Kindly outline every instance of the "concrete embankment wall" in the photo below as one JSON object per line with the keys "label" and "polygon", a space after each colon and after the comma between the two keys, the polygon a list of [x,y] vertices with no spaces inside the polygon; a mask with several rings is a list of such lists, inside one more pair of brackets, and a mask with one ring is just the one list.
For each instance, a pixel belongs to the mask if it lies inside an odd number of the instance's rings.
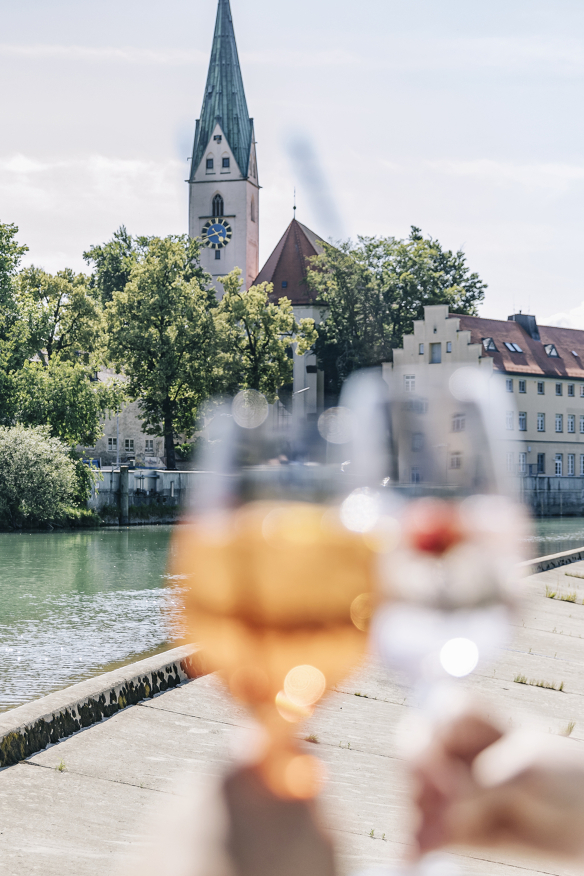
{"label": "concrete embankment wall", "polygon": [[584,478],[576,477],[567,477],[529,476],[520,478],[520,493],[522,500],[536,517],[584,516]]}
{"label": "concrete embankment wall", "polygon": [[193,645],[180,647],[74,685],[60,691],[0,714],[0,768],[10,766],[83,729],[97,723],[129,706],[153,697],[188,680],[205,674],[204,664],[199,650]]}

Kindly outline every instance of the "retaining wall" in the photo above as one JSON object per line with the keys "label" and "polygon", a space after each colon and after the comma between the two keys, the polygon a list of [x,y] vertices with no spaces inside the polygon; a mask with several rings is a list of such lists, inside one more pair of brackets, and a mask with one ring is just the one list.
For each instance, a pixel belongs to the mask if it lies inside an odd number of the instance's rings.
{"label": "retaining wall", "polygon": [[83,729],[111,716],[121,710],[176,686],[188,680],[205,674],[204,663],[198,648],[192,645],[176,648],[77,684],[24,705],[0,714],[0,768],[10,766]]}
{"label": "retaining wall", "polygon": [[526,476],[519,479],[521,499],[536,517],[584,516],[584,478],[573,477]]}

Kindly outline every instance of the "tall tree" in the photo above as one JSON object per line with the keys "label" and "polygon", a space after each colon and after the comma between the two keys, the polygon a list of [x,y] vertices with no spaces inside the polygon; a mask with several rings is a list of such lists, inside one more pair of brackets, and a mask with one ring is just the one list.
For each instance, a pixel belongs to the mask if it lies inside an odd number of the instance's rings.
{"label": "tall tree", "polygon": [[68,268],[52,275],[37,267],[32,266],[20,272],[17,284],[17,295],[29,325],[29,342],[38,359],[46,366],[56,358],[62,361],[74,361],[95,351],[101,328],[101,307],[95,291],[89,288],[89,278],[83,274],[76,274]]}
{"label": "tall tree", "polygon": [[95,245],[82,254],[88,264],[93,267],[91,282],[104,304],[112,300],[115,291],[123,291],[130,278],[132,269],[135,264],[139,254],[143,254],[148,245],[147,238],[135,238],[130,235],[123,224],[113,235],[111,240],[101,245]]}
{"label": "tall tree", "polygon": [[128,394],[138,400],[146,433],[164,437],[167,469],[176,469],[174,439],[181,433],[191,435],[198,405],[214,390],[214,373],[215,329],[211,312],[214,295],[206,289],[209,277],[201,270],[199,258],[200,244],[186,236],[170,236],[162,239],[155,237],[148,238],[130,271],[130,279],[123,290],[114,290],[112,299],[106,306],[108,333],[108,352],[118,371],[126,376]]}
{"label": "tall tree", "polygon": [[424,305],[447,304],[454,313],[475,315],[487,287],[477,274],[469,271],[463,251],[444,250],[438,241],[430,237],[424,237],[419,228],[413,227],[408,239],[360,237],[356,246],[349,241],[337,247],[323,242],[324,252],[312,259],[308,272],[309,284],[327,310],[327,316],[319,327],[315,350],[320,367],[324,370],[326,392],[331,396],[338,395],[343,382],[354,369],[379,365],[382,361],[391,361],[394,348],[401,346],[404,333],[412,332],[414,320],[422,318]]}
{"label": "tall tree", "polygon": [[225,292],[214,313],[217,332],[218,351],[216,366],[219,381],[228,392],[244,387],[262,392],[271,403],[278,397],[278,389],[292,380],[293,366],[289,351],[292,344],[296,344],[296,351],[299,356],[312,347],[317,338],[313,319],[303,319],[297,324],[289,299],[283,297],[276,303],[269,301],[274,287],[269,283],[263,283],[242,292],[241,270],[237,269],[221,279]]}

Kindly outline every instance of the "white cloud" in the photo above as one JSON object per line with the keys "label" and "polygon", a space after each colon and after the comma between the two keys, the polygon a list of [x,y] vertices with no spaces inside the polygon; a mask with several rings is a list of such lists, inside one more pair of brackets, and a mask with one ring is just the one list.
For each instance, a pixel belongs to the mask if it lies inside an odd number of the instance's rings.
{"label": "white cloud", "polygon": [[550,316],[545,317],[540,321],[542,325],[548,325],[574,329],[584,329],[584,301],[583,303],[569,310],[556,313]]}
{"label": "white cloud", "polygon": [[31,247],[26,260],[53,270],[69,266],[77,270],[88,270],[81,255],[90,245],[109,239],[113,231],[124,223],[132,233],[153,234],[184,233],[186,229],[186,193],[184,164],[180,161],[130,160],[97,154],[48,162],[41,161],[38,157],[17,154],[0,159],[0,203],[2,207],[1,221],[14,221],[20,228],[19,239]]}
{"label": "white cloud", "polygon": [[584,181],[584,164],[548,163],[523,163],[503,162],[486,159],[477,159],[469,161],[458,161],[446,160],[425,162],[426,166],[445,174],[457,176],[475,177],[490,183],[506,183],[510,182],[532,188],[540,188],[565,191],[570,183]]}

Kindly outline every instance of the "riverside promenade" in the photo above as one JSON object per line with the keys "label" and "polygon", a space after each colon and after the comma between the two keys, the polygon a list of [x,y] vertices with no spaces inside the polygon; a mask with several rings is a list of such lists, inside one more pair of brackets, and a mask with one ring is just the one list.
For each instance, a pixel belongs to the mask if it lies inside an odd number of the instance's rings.
{"label": "riverside promenade", "polygon": [[[216,678],[207,674],[187,682],[177,667],[184,652],[178,648],[174,663],[162,673],[152,673],[152,660],[137,664],[144,689],[128,681],[134,670],[130,667],[114,678],[119,704],[152,695],[152,678],[159,687],[176,686],[128,707],[26,759],[0,770],[0,873],[4,876],[103,876],[124,871],[124,862],[152,840],[151,809],[177,798],[176,778],[218,777],[229,765],[235,731],[250,724],[245,711],[226,696]],[[409,692],[372,662],[326,697],[302,730],[302,738],[312,733],[319,742],[305,745],[323,760],[329,777],[320,802],[335,845],[342,875],[401,861],[408,849],[407,775],[397,736],[405,718],[414,714]],[[490,715],[510,727],[527,726],[554,734],[570,732],[574,747],[584,745],[584,561],[531,575],[526,582],[527,596],[511,642],[496,663],[463,682],[466,689],[483,697]],[[455,855],[462,873],[472,876],[521,876],[530,872],[574,876],[582,868],[562,862],[480,852],[470,855]],[[43,713],[43,700],[0,715],[0,739],[7,740],[9,728]],[[93,679],[68,690],[86,698],[101,680]],[[66,691],[43,699],[64,707],[68,695]],[[82,713],[69,711],[69,722]]]}

